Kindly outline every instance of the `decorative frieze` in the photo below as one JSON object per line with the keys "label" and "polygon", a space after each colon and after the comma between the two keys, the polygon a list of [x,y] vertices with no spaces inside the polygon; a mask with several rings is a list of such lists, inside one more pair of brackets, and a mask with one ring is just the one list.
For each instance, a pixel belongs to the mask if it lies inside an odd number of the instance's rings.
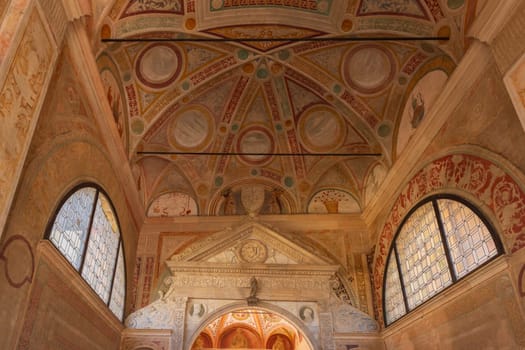
{"label": "decorative frieze", "polygon": [[9,69],[0,92],[0,136],[2,140],[0,147],[0,198],[0,226],[4,225],[15,190],[17,181],[23,166],[26,154],[35,128],[43,98],[42,93],[52,73],[52,66],[55,61],[56,53],[52,38],[46,29],[45,23],[37,7],[33,7],[29,16],[28,24],[16,50],[15,57]]}

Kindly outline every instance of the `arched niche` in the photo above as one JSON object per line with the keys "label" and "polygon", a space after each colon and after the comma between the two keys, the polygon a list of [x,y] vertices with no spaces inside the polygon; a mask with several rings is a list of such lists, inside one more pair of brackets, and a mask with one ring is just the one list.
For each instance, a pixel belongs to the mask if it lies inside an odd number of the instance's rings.
{"label": "arched niche", "polygon": [[[193,350],[204,349],[196,346],[200,339],[206,337],[210,338],[210,333],[215,334],[215,339],[211,340],[214,348],[236,348],[246,342],[248,349],[264,349],[289,350],[313,350],[319,347],[311,330],[312,326],[285,309],[272,303],[262,302],[255,306],[248,306],[243,302],[235,302],[217,309],[202,321],[197,329],[189,337],[184,350]],[[314,323],[313,328],[318,327],[318,323]],[[226,326],[221,329],[221,325]]]}

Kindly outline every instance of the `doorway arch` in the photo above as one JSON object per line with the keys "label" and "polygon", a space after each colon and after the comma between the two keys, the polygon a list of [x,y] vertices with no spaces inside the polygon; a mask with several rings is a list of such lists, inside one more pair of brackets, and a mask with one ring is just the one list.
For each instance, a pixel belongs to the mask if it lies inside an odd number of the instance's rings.
{"label": "doorway arch", "polygon": [[[254,306],[247,306],[245,302],[235,302],[219,308],[203,319],[199,326],[187,339],[184,350],[198,349],[200,346],[194,346],[201,336],[211,338],[209,327],[216,327],[216,331],[213,335],[212,343],[213,348],[226,349],[236,340],[235,346],[240,346],[244,343],[250,349],[273,349],[267,346],[275,345],[276,349],[293,350],[314,350],[319,348],[312,329],[318,329],[318,322],[309,327],[292,313],[284,308],[269,302],[261,302]],[[252,325],[261,322],[265,322],[266,329],[262,331]],[[259,341],[254,341],[249,332],[255,331],[258,333],[255,337]],[[282,347],[275,343],[281,343]]]}

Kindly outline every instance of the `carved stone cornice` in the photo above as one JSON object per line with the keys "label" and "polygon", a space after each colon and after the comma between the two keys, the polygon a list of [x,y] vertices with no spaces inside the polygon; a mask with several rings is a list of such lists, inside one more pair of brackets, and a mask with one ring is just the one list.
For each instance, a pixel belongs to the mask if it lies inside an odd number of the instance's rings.
{"label": "carved stone cornice", "polygon": [[257,265],[251,264],[248,266],[228,264],[216,264],[218,263],[209,264],[186,262],[167,261],[166,263],[173,275],[178,275],[182,273],[191,274],[235,275],[244,276],[254,276],[252,275],[262,276],[266,275],[271,276],[305,276],[312,277],[316,276],[329,278],[339,270],[340,266],[336,265],[281,265],[263,264]]}
{"label": "carved stone cornice", "polygon": [[[279,215],[261,215],[256,218],[257,222],[268,227],[277,228],[281,231],[295,232],[300,231],[325,230],[343,230],[355,232],[362,232],[368,229],[360,214],[297,214],[289,215],[281,214]],[[221,228],[231,226],[233,222],[237,225],[243,224],[245,216],[181,216],[179,217],[164,217],[160,218],[150,217],[145,219],[142,233],[146,234],[150,233],[155,234],[159,232],[182,232],[195,231],[202,232],[206,231],[211,232],[217,232],[217,227]]]}
{"label": "carved stone cornice", "polygon": [[315,252],[313,247],[303,247],[300,242],[290,240],[289,238],[267,227],[256,222],[247,222],[235,228],[228,228],[220,232],[213,234],[190,245],[180,253],[175,255],[167,262],[169,266],[175,266],[181,262],[198,261],[203,261],[228,248],[237,246],[240,241],[250,239],[257,239],[264,242],[269,246],[274,248],[285,255],[291,258],[299,264],[310,265],[320,265],[333,263],[330,259],[320,252]]}

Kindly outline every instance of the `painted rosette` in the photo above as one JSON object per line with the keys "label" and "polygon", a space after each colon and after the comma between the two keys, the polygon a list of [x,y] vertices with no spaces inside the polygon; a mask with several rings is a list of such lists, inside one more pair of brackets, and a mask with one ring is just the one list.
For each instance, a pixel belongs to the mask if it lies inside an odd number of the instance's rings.
{"label": "painted rosette", "polygon": [[236,146],[236,151],[239,153],[244,153],[244,155],[239,155],[239,158],[246,164],[254,166],[260,166],[269,163],[273,157],[272,155],[275,151],[275,143],[271,132],[267,129],[261,126],[252,126],[243,130],[238,136]]}
{"label": "painted rosette", "polygon": [[327,106],[314,106],[304,112],[300,118],[298,128],[302,145],[309,151],[313,153],[320,153],[336,151],[344,142],[346,134],[345,122],[335,110]]}
{"label": "painted rosette", "polygon": [[396,67],[394,58],[390,51],[381,46],[375,45],[359,45],[349,50],[344,59],[342,75],[347,85],[359,92],[365,94],[372,94],[385,89],[395,76],[396,71]]}
{"label": "painted rosette", "polygon": [[168,137],[170,142],[176,149],[184,151],[200,151],[208,146],[214,134],[214,121],[211,115],[207,109],[198,105],[193,105],[183,109],[175,115],[168,130]]}

